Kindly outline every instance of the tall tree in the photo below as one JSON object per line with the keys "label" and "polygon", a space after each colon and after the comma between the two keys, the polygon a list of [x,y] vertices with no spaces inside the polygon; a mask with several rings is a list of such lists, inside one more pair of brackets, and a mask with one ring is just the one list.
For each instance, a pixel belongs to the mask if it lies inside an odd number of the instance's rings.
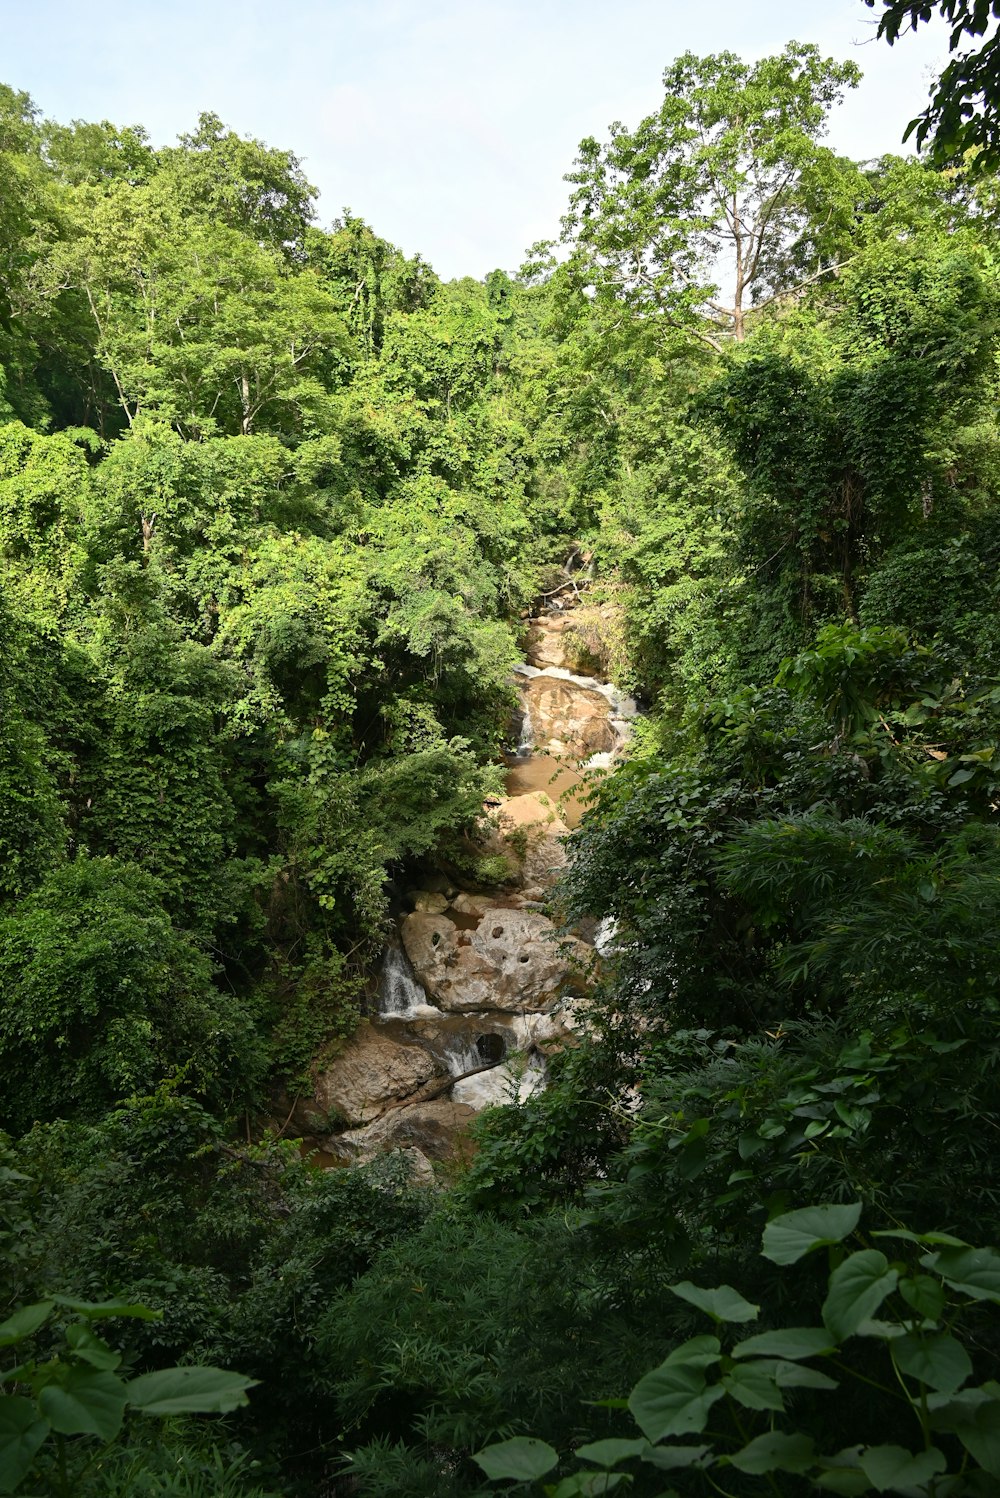
{"label": "tall tree", "polygon": [[[687,53],[664,71],[664,103],[632,131],[616,123],[607,144],[586,138],[570,181],[576,184],[562,236],[574,248],[582,277],[643,315],[657,316],[670,328],[681,328],[719,350],[726,339],[743,340],[746,313],[778,250],[801,232],[804,216],[797,190],[804,174],[834,160],[820,144],[829,110],[861,77],[856,65],[823,58],[815,46],[790,43],[782,54],[748,65],[729,52],[703,58]],[[729,282],[728,297],[718,291],[721,281]]]}

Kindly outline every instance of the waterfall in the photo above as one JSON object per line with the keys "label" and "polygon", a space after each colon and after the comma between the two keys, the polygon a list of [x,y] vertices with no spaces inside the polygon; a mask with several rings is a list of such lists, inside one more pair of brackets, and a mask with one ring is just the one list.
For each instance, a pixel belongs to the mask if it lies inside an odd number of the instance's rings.
{"label": "waterfall", "polygon": [[440,1011],[434,1006],[429,1004],[425,991],[415,978],[412,968],[400,941],[396,938],[387,943],[378,988],[378,1009],[382,1018],[411,1019],[429,1015],[437,1015]]}

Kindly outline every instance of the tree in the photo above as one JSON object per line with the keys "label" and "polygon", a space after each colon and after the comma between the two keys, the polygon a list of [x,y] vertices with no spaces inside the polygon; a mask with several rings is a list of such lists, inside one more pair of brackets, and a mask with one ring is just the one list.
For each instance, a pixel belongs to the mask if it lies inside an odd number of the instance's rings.
{"label": "tree", "polygon": [[[585,139],[571,181],[576,184],[562,238],[573,246],[581,280],[621,300],[637,314],[658,317],[670,328],[679,328],[719,350],[726,339],[743,340],[746,314],[777,250],[800,232],[804,219],[796,194],[803,174],[833,159],[819,144],[830,108],[861,79],[856,65],[822,58],[816,46],[790,43],[783,53],[749,66],[729,52],[701,59],[688,52],[664,71],[664,104],[632,132],[616,123],[607,144]],[[721,269],[732,282],[730,300],[722,301],[716,284]]]}
{"label": "tree", "polygon": [[[877,35],[892,45],[907,31],[916,31],[920,23],[928,23],[936,11],[952,26],[949,47],[952,57],[935,83],[929,104],[907,127],[904,140],[914,133],[918,148],[929,142],[933,159],[942,166],[966,158],[975,171],[992,172],[1000,162],[1000,29],[985,37],[992,23],[1000,17],[1000,2],[992,0],[883,0]],[[959,51],[965,38],[986,38],[980,47]],[[881,0],[863,0],[871,8],[876,8]]]}

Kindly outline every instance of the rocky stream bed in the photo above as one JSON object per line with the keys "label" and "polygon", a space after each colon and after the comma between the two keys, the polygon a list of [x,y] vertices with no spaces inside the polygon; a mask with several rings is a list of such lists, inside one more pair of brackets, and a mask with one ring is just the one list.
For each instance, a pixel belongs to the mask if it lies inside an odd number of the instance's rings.
{"label": "rocky stream bed", "polygon": [[597,674],[582,674],[581,663],[599,673],[603,662],[577,624],[579,589],[572,584],[550,597],[544,610],[528,621],[526,659],[517,669],[521,700],[520,744],[508,758],[505,797],[485,815],[476,840],[480,856],[503,856],[510,874],[503,886],[461,889],[441,874],[408,893],[381,963],[375,1010],[332,1062],[315,1072],[311,1098],[298,1101],[294,1117],[318,1163],[344,1165],[367,1160],[385,1150],[407,1150],[415,1179],[434,1180],[433,1164],[462,1155],[470,1120],[485,1106],[512,1101],[545,1084],[546,1057],[572,1041],[579,1005],[592,981],[596,952],[584,934],[559,936],[543,905],[567,860],[563,840],[581,813],[580,799],[596,771],[607,769],[626,744],[637,706]]}

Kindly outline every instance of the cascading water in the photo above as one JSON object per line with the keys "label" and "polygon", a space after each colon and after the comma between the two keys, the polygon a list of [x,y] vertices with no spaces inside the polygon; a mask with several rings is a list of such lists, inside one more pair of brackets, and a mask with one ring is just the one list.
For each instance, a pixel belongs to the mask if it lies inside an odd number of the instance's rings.
{"label": "cascading water", "polygon": [[[580,991],[568,956],[548,952],[545,938],[557,935],[541,904],[562,862],[561,835],[580,820],[594,772],[610,770],[624,749],[637,711],[635,703],[612,685],[554,663],[552,642],[517,669],[523,697],[516,746],[507,756],[506,798],[483,843],[513,871],[509,883],[474,890],[454,888],[438,875],[433,888],[408,892],[413,907],[387,945],[379,977],[377,1007],[364,1042],[385,1079],[388,1104],[370,1124],[371,1111],[358,1110],[359,1128],[341,1136],[346,1158],[357,1158],[397,1137],[433,1153],[442,1146],[437,1130],[454,1128],[457,1121],[441,1109],[477,1109],[523,1099],[545,1085],[547,1052],[567,1044],[581,1020],[574,1001]],[[596,934],[598,951],[614,951],[614,925],[606,920]],[[414,1050],[429,1053],[424,1072],[413,1061]],[[343,1065],[352,1078],[358,1063],[352,1055]],[[402,1094],[399,1077],[410,1090]]]}
{"label": "cascading water", "polygon": [[395,937],[391,939],[385,950],[378,992],[378,1007],[380,1016],[385,1019],[409,1020],[440,1015],[440,1010],[429,1003],[425,991],[415,978],[409,961],[399,939]]}

